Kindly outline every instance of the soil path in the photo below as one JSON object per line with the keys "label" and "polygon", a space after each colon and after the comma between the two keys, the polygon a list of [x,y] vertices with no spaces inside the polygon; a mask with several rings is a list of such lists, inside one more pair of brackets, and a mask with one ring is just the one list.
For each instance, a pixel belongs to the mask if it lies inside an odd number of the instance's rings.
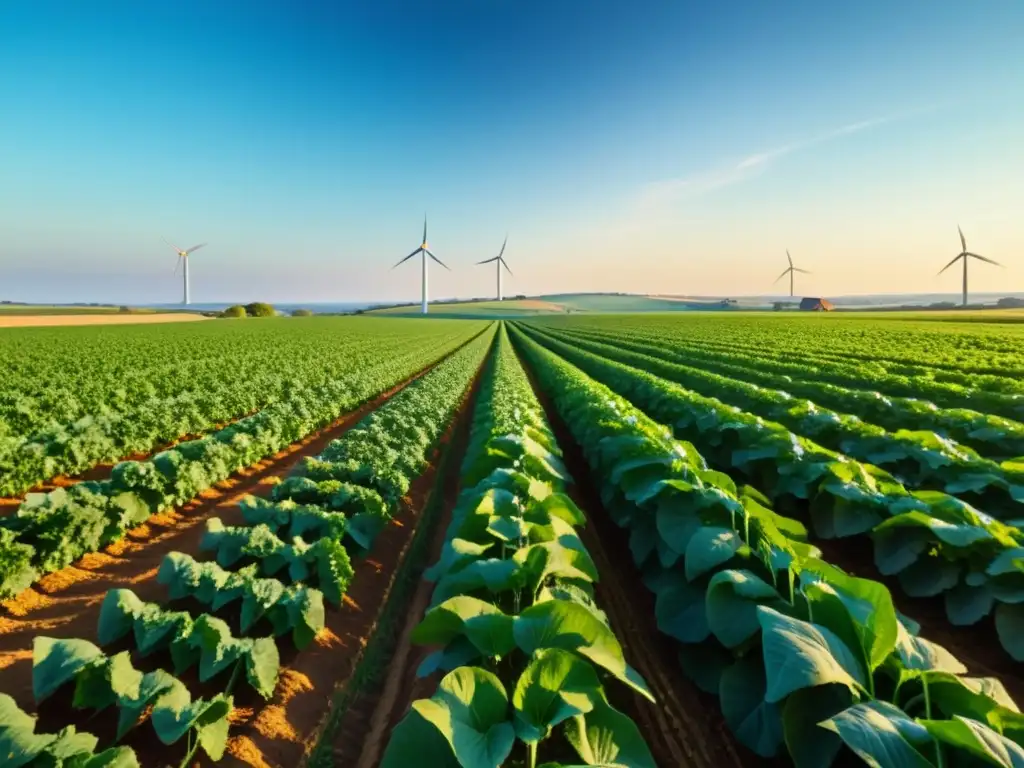
{"label": "soil path", "polygon": [[[479,377],[479,369],[455,414],[448,429],[433,451],[427,468],[413,483],[396,516],[380,535],[368,557],[352,562],[355,573],[341,610],[331,609],[327,613],[325,630],[318,635],[314,644],[283,664],[281,678],[270,703],[264,705],[254,694],[246,690],[236,701],[236,712],[227,757],[217,765],[294,766],[310,754],[329,715],[332,700],[350,678],[360,661],[395,584],[400,565],[408,554],[423,511],[428,507],[438,482],[438,470],[446,464],[449,476],[441,481],[447,488],[453,473],[457,481],[458,462],[444,462],[443,458],[449,450],[459,451],[461,447],[452,440],[460,426],[469,422],[470,405]],[[361,726],[353,737],[357,742],[368,732]],[[357,707],[352,713],[364,711]]]}
{"label": "soil path", "polygon": [[100,552],[90,554],[68,567],[47,575],[13,599],[0,603],[0,690],[12,696],[25,710],[32,711],[31,663],[33,638],[40,633],[59,638],[94,638],[101,603],[109,588],[130,588],[143,600],[159,601],[166,597],[166,590],[154,580],[164,556],[173,550],[197,555],[206,520],[216,516],[230,526],[244,522],[237,502],[247,494],[266,495],[272,487],[273,478],[286,476],[303,458],[320,454],[331,441],[338,438],[367,415],[437,365],[440,360],[315,433],[212,487],[185,506],[154,515],[145,523],[127,532],[125,538]]}
{"label": "soil path", "polygon": [[[422,580],[422,567],[417,574],[418,584],[409,602],[383,683],[353,699],[343,714],[334,735],[331,753],[334,766],[348,768],[368,768],[377,765],[387,745],[391,729],[407,712],[412,701],[433,694],[440,675],[422,679],[416,678],[416,669],[431,649],[413,645],[410,635],[426,612],[434,587],[433,583]],[[440,492],[441,513],[432,532],[423,568],[430,566],[440,557],[452,511],[459,495],[461,464],[469,437],[479,384],[479,376],[451,436],[451,454],[435,492]]]}
{"label": "soil path", "polygon": [[676,642],[656,628],[654,596],[644,587],[629,550],[627,537],[615,526],[603,505],[583,453],[525,362],[521,359],[562,450],[565,464],[577,484],[569,486],[569,494],[585,514],[589,523],[580,530],[581,537],[597,567],[600,578],[595,591],[598,606],[606,613],[616,636],[622,644],[627,661],[644,677],[657,702],[653,704],[634,693],[611,688],[608,692],[613,703],[634,719],[645,738],[659,766],[692,766],[696,768],[729,768],[770,764],[739,747],[722,717],[717,699],[701,691],[686,678],[678,661]]}
{"label": "soil path", "polygon": [[204,321],[210,319],[202,315],[187,313],[155,313],[123,314],[111,313],[46,315],[21,315],[0,313],[0,328],[56,326],[109,325],[167,323]]}

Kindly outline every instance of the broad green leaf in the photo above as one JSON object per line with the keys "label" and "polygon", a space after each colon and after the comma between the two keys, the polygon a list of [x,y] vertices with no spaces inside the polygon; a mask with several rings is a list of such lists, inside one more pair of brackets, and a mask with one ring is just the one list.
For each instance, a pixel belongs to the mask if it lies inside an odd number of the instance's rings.
{"label": "broad green leaf", "polygon": [[33,641],[33,667],[32,671],[33,693],[36,703],[45,700],[63,685],[71,681],[79,671],[103,658],[104,654],[96,645],[85,640],[77,639],[60,639],[38,636]]}
{"label": "broad green leaf", "polygon": [[56,751],[76,752],[91,754],[97,743],[97,738],[86,733],[76,733],[73,725],[56,734],[35,734],[36,718],[27,714],[19,708],[13,698],[5,694],[0,694],[0,753],[3,757],[4,768],[21,768],[40,758],[40,763],[46,764],[41,756],[50,755]]}
{"label": "broad green leaf", "polygon": [[508,719],[508,697],[500,681],[493,673],[476,667],[462,667],[446,675],[432,698],[414,701],[412,707],[416,712],[435,727],[447,739],[462,768],[500,768],[511,752],[515,739],[515,731]]}
{"label": "broad green leaf", "polygon": [[163,670],[157,669],[144,675],[138,687],[133,696],[123,696],[118,703],[118,727],[116,739],[120,740],[138,722],[144,711],[154,701],[164,693],[170,691],[181,684],[174,676]]}
{"label": "broad green leaf", "polygon": [[995,609],[995,623],[1000,643],[1015,661],[1024,661],[1024,604],[1016,604],[1000,603]]}
{"label": "broad green leaf", "polygon": [[691,581],[731,560],[743,542],[734,530],[709,526],[700,528],[690,539],[687,545],[685,557],[685,569],[687,578]]}
{"label": "broad green leaf", "polygon": [[782,723],[787,750],[797,768],[827,768],[832,765],[836,756],[843,745],[842,741],[834,731],[821,727],[819,723],[845,710],[856,701],[849,687],[841,684],[829,684],[798,690],[788,696],[782,709]]}
{"label": "broad green leaf", "polygon": [[966,626],[975,624],[990,613],[994,607],[995,595],[990,584],[974,587],[960,584],[945,593],[945,602],[947,616],[952,624],[959,626]]}
{"label": "broad green leaf", "polygon": [[767,758],[774,756],[783,740],[783,735],[779,704],[764,701],[766,685],[765,669],[757,653],[749,653],[722,671],[719,693],[722,712],[729,727],[740,741],[760,756]]}
{"label": "broad green leaf", "polygon": [[947,650],[943,647],[919,637],[910,634],[900,622],[898,626],[898,634],[895,652],[903,667],[908,670],[924,672],[929,671],[940,671],[958,675],[967,673],[967,668]]}
{"label": "broad green leaf", "polygon": [[750,571],[740,570],[725,570],[715,574],[708,583],[706,600],[707,620],[710,630],[721,643],[728,648],[735,648],[760,631],[757,609],[758,604],[778,604],[782,600],[775,588]]}
{"label": "broad green leaf", "polygon": [[92,662],[76,674],[73,707],[101,710],[109,706],[117,704],[121,699],[136,699],[143,680],[143,673],[135,669],[132,665],[129,652],[125,651],[112,656]]}
{"label": "broad green leaf", "polygon": [[441,768],[462,768],[462,764],[456,759],[452,746],[441,732],[415,709],[411,709],[391,732],[379,768],[408,768],[419,765]]}
{"label": "broad green leaf", "polygon": [[514,637],[519,648],[529,655],[542,648],[559,648],[580,654],[653,701],[652,696],[645,682],[625,661],[621,647],[612,630],[583,605],[559,600],[553,600],[534,605],[522,612],[514,621]]}
{"label": "broad green leaf", "polygon": [[565,723],[565,736],[586,764],[590,766],[627,766],[631,768],[658,768],[635,723],[627,716],[615,709],[601,696],[591,711],[574,717]]}
{"label": "broad green leaf", "polygon": [[706,639],[710,633],[705,587],[688,583],[681,576],[674,583],[662,589],[657,593],[655,611],[658,628],[663,632],[685,643],[698,643]]}
{"label": "broad green leaf", "polygon": [[962,565],[945,559],[941,557],[926,557],[919,560],[899,573],[898,577],[902,588],[909,597],[933,597],[953,588],[958,584]]}
{"label": "broad green leaf", "polygon": [[446,541],[442,550],[440,559],[424,573],[424,578],[429,581],[436,582],[446,573],[456,571],[461,567],[480,558],[485,552],[495,546],[493,542],[479,543],[455,537]]}
{"label": "broad green leaf", "polygon": [[512,699],[516,715],[515,724],[517,736],[527,743],[538,742],[546,737],[552,727],[571,717],[591,711],[600,694],[601,684],[593,668],[588,662],[569,652],[554,648],[538,650],[519,678]]}
{"label": "broad green leaf", "polygon": [[832,683],[842,683],[854,690],[865,687],[866,681],[858,660],[840,638],[826,628],[789,617],[769,607],[759,606],[757,610],[762,629],[763,656],[767,677],[766,701],[779,702],[795,690]]}
{"label": "broad green leaf", "polygon": [[432,596],[433,604],[436,605],[454,596],[470,592],[484,590],[492,595],[506,590],[524,586],[525,574],[520,572],[520,564],[512,559],[504,560],[496,558],[475,560],[454,573],[447,574],[439,580]]}
{"label": "broad green leaf", "polygon": [[928,732],[942,743],[964,751],[987,764],[1008,768],[1024,768],[1024,748],[980,722],[966,718],[957,716],[950,720],[925,720],[920,723]]}
{"label": "broad green leaf", "polygon": [[246,665],[247,678],[250,684],[264,699],[270,699],[276,686],[280,670],[280,657],[276,642],[273,637],[265,637],[252,640],[248,649],[244,656]]}
{"label": "broad green leaf", "polygon": [[516,641],[513,632],[514,617],[508,616],[494,605],[470,596],[458,596],[449,599],[428,611],[421,622],[412,631],[412,642],[422,645],[447,645],[462,634],[479,650],[482,655],[504,657],[515,647]]}
{"label": "broad green leaf", "polygon": [[869,765],[875,768],[932,768],[932,764],[915,748],[914,744],[926,743],[928,737],[924,728],[910,719],[898,708],[886,702],[878,700],[866,703],[857,704],[822,722],[821,726],[838,734],[845,744]]}

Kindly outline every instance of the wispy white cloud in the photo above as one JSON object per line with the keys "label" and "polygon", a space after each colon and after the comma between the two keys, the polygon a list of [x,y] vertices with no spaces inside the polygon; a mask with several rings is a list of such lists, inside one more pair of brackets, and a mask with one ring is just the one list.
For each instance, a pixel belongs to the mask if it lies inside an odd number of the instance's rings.
{"label": "wispy white cloud", "polygon": [[638,216],[646,218],[672,204],[687,200],[701,197],[711,192],[749,180],[762,173],[774,163],[788,155],[818,144],[857,133],[916,114],[923,110],[914,110],[897,114],[854,122],[805,139],[748,155],[728,164],[677,177],[650,182],[642,186],[632,200],[630,219],[634,219]]}

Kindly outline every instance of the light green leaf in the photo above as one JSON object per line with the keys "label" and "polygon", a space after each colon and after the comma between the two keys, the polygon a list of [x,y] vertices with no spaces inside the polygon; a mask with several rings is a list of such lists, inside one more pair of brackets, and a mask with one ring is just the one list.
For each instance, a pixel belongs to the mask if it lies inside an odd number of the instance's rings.
{"label": "light green leaf", "polygon": [[559,648],[580,654],[653,701],[653,697],[643,679],[626,664],[621,646],[609,627],[583,605],[560,600],[551,600],[531,606],[516,617],[514,624],[514,637],[519,648],[529,655],[542,648]]}
{"label": "light green leaf", "polygon": [[943,743],[965,751],[986,763],[1004,768],[1024,768],[1024,748],[984,724],[964,717],[957,716],[950,720],[925,720],[920,722],[927,732]]}
{"label": "light green leaf", "polygon": [[738,534],[731,529],[707,526],[700,528],[690,539],[687,545],[685,556],[685,568],[687,579],[693,581],[705,573],[731,560],[743,543]]}
{"label": "light green leaf", "polygon": [[767,677],[766,701],[779,702],[795,690],[832,683],[842,683],[854,690],[865,687],[865,678],[859,662],[847,646],[830,629],[789,617],[769,607],[758,606],[758,617],[762,627],[763,656]]}
{"label": "light green leaf", "polygon": [[33,667],[32,672],[33,694],[37,703],[43,701],[66,683],[71,681],[79,671],[103,658],[103,652],[93,643],[79,639],[60,639],[38,636],[33,641]]}
{"label": "light green leaf", "polygon": [[593,709],[595,700],[599,698],[601,685],[593,667],[586,661],[569,652],[554,648],[538,650],[520,677],[512,698],[516,716],[515,725],[517,734],[522,741],[529,743],[538,742],[545,738],[552,727],[573,716],[587,713]]}
{"label": "light green leaf", "polygon": [[505,614],[492,604],[470,596],[458,596],[449,599],[428,611],[424,618],[413,630],[412,642],[422,645],[441,645],[446,646],[458,637],[464,635],[479,651],[482,655],[504,657],[514,648],[516,643],[513,633],[514,618]]}
{"label": "light green leaf", "polygon": [[878,700],[856,705],[822,722],[821,726],[838,734],[845,744],[872,768],[932,768],[931,762],[924,758],[912,744],[927,742],[927,735],[922,727],[907,717],[901,710],[889,703]]}
{"label": "light green leaf", "polygon": [[631,768],[658,768],[634,721],[609,705],[602,695],[591,711],[574,717],[565,724],[565,736],[588,766],[627,766]]}
{"label": "light green leaf", "polygon": [[449,743],[462,768],[500,768],[511,752],[515,739],[515,731],[508,719],[508,697],[500,681],[493,673],[476,667],[462,667],[446,675],[432,698],[414,701],[412,708],[435,727]]}

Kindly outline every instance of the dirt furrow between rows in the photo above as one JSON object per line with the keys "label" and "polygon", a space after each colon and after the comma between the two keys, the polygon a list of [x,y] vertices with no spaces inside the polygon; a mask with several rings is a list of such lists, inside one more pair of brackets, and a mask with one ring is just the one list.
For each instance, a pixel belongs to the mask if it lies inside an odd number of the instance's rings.
{"label": "dirt furrow between rows", "polygon": [[174,550],[197,556],[207,518],[220,517],[228,526],[244,523],[237,502],[246,495],[267,495],[276,477],[285,477],[303,458],[320,454],[329,444],[414,381],[431,371],[437,362],[327,426],[253,466],[243,470],[206,491],[187,505],[149,517],[147,522],[129,531],[124,538],[100,552],[92,553],[68,567],[47,575],[13,599],[0,603],[0,691],[12,695],[23,709],[32,710],[32,645],[34,637],[41,634],[59,638],[94,638],[101,604],[108,589],[129,588],[145,601],[161,601],[167,590],[154,579],[164,556]]}
{"label": "dirt furrow between rows", "polygon": [[480,380],[478,375],[453,429],[449,453],[443,465],[443,473],[434,488],[434,493],[440,495],[430,501],[439,506],[425,554],[415,573],[409,575],[417,583],[409,598],[403,615],[389,638],[374,638],[389,643],[385,673],[380,662],[383,680],[352,697],[340,716],[331,741],[331,761],[336,768],[371,768],[379,763],[393,727],[408,711],[412,701],[432,694],[441,675],[418,679],[415,671],[430,650],[413,644],[411,640],[412,631],[422,618],[429,604],[434,585],[422,579],[422,571],[439,559],[445,539],[446,530],[460,490],[460,471],[468,440]]}
{"label": "dirt furrow between rows", "polygon": [[290,649],[282,657],[281,678],[270,702],[265,704],[249,688],[239,691],[228,754],[219,765],[294,766],[310,754],[330,714],[331,701],[345,685],[359,664],[390,598],[403,562],[408,555],[423,514],[439,489],[448,485],[439,474],[448,453],[457,449],[453,439],[458,425],[467,421],[467,409],[476,385],[474,380],[446,432],[432,452],[427,468],[412,484],[398,512],[377,539],[369,556],[353,560],[354,575],[341,608],[327,610],[325,630],[318,635],[312,646],[300,652]]}

